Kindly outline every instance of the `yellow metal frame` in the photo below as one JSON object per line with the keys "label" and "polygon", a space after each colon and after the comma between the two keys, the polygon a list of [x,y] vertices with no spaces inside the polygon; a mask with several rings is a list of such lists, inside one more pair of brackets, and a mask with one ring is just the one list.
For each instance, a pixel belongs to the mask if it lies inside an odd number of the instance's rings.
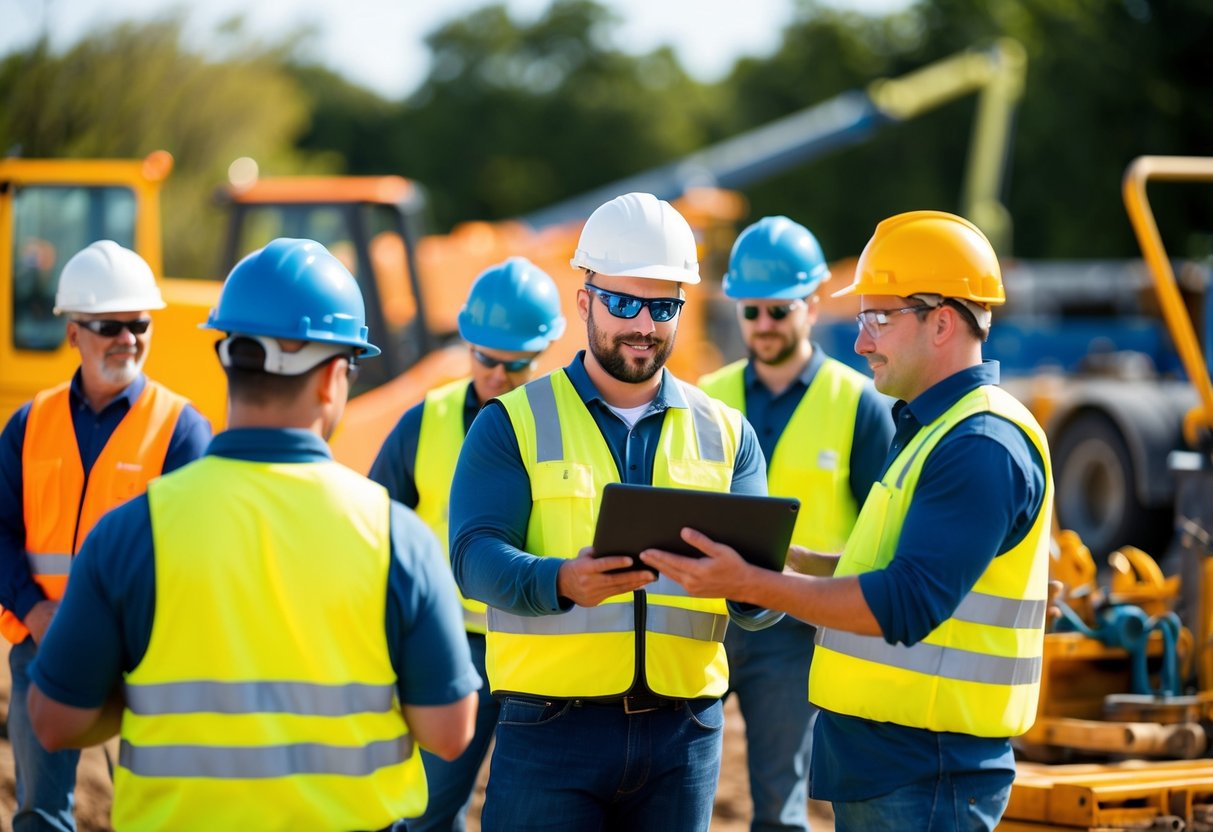
{"label": "yellow metal frame", "polygon": [[1166,324],[1191,382],[1199,395],[1200,403],[1184,417],[1184,438],[1193,448],[1197,445],[1200,431],[1213,429],[1213,386],[1192,321],[1184,304],[1146,193],[1146,185],[1152,181],[1187,182],[1213,182],[1213,157],[1142,156],[1132,161],[1126,171],[1122,185],[1123,197],[1129,217],[1154,283]]}

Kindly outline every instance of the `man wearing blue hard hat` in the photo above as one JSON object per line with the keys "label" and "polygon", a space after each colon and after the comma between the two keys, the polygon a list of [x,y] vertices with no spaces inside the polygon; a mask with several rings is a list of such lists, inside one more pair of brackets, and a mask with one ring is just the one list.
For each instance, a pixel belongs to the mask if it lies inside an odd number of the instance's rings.
{"label": "man wearing blue hard hat", "polygon": [[[419,405],[407,410],[387,438],[370,470],[370,478],[385,486],[393,498],[412,508],[434,530],[445,552],[448,544],[448,510],[451,484],[459,452],[472,421],[485,403],[531,380],[540,354],[564,333],[565,325],[556,284],[545,272],[523,257],[512,257],[479,274],[458,317],[459,333],[469,346],[472,375],[432,390]],[[463,830],[474,784],[492,739],[500,707],[486,687],[481,689],[474,738],[462,755],[451,763],[422,752],[431,797],[424,816],[410,821],[410,831]],[[468,642],[478,672],[485,677],[485,604],[460,596]]]}
{"label": "man wearing blue hard hat", "polygon": [[112,819],[115,828],[208,829],[265,828],[404,829],[402,818],[425,810],[426,786],[419,745],[452,759],[471,738],[478,679],[469,659],[451,579],[433,536],[414,514],[391,501],[385,489],[333,461],[325,441],[341,418],[358,361],[380,353],[368,339],[363,300],[355,279],[321,244],[309,240],[277,239],[235,265],[204,328],[228,333],[216,346],[229,388],[228,429],[214,438],[203,459],[152,482],[146,494],[109,513],[97,524],[76,561],[71,585],[33,669],[30,706],[39,740],[50,749],[85,746],[121,734]]}
{"label": "man wearing blue hard hat", "polygon": [[[753,425],[767,461],[768,487],[772,495],[797,497],[802,504],[792,542],[818,552],[841,552],[871,485],[879,478],[894,429],[889,405],[864,376],[828,356],[810,339],[820,300],[817,291],[829,274],[819,243],[809,230],[784,216],[763,217],[741,233],[733,247],[722,289],[737,302],[738,320],[750,356],[699,379],[703,390],[742,411]],[[808,830],[808,778],[815,707],[805,699],[815,629],[789,615],[771,628],[755,632],[730,627],[724,639],[730,667],[730,691],[737,694],[746,727],[754,831]]]}

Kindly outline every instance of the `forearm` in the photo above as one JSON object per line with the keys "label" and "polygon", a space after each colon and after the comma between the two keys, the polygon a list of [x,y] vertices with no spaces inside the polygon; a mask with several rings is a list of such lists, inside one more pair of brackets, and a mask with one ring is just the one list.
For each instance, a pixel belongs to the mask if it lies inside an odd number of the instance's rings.
{"label": "forearm", "polygon": [[32,726],[39,741],[47,750],[54,751],[70,748],[83,748],[99,744],[116,735],[120,730],[124,703],[120,688],[116,689],[100,708],[76,708],[56,701],[46,696],[34,681],[29,688],[28,703]]}
{"label": "forearm", "polygon": [[524,552],[488,533],[472,533],[456,541],[451,553],[451,563],[456,582],[464,596],[519,615],[547,615],[565,611],[569,607],[560,603],[557,592],[557,580],[561,559],[540,557]]}
{"label": "forearm", "polygon": [[734,595],[736,600],[771,609],[781,610],[794,617],[812,625],[872,636],[883,636],[881,629],[861,590],[857,577],[827,578],[798,574],[774,572],[754,567],[752,575]]}

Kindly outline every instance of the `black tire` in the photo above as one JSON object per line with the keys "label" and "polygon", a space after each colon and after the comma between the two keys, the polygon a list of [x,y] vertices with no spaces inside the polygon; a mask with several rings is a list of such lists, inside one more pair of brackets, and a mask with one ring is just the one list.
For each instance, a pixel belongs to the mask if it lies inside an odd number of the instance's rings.
{"label": "black tire", "polygon": [[1136,471],[1125,440],[1116,424],[1104,412],[1088,411],[1079,414],[1065,426],[1053,444],[1056,511],[1060,528],[1073,530],[1079,534],[1099,565],[1104,565],[1108,554],[1123,545],[1135,545],[1158,558],[1163,553],[1157,548],[1165,543],[1169,514],[1166,510],[1143,505],[1136,489]]}

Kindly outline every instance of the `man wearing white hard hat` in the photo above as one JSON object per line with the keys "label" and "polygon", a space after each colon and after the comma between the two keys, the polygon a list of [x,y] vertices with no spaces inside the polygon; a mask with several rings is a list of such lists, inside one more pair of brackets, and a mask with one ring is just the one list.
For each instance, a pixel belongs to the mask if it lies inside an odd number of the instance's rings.
{"label": "man wearing white hard hat", "polygon": [[12,822],[14,831],[39,829],[74,830],[74,789],[79,751],[46,752],[34,737],[26,704],[28,671],[65,590],[71,564],[90,529],[107,510],[145,491],[148,481],[202,456],[211,435],[210,425],[188,401],[142,374],[152,335],[150,311],[165,307],[150,267],[137,253],[106,239],[89,245],[65,263],[57,288],[55,313],[67,317],[66,342],[80,353],[80,365],[71,380],[43,391],[13,414],[0,437],[0,632],[11,642],[12,685],[7,727],[14,754],[17,806]]}
{"label": "man wearing white hard hat", "polygon": [[729,680],[722,636],[730,619],[756,629],[779,618],[760,608],[738,609],[721,598],[691,605],[678,587],[622,557],[594,557],[590,546],[603,488],[613,482],[765,495],[765,462],[753,430],[741,415],[663,369],[674,345],[685,285],[700,281],[693,232],[676,209],[650,194],[629,193],[600,206],[585,224],[571,264],[581,271],[576,306],[586,326],[588,346],[565,367],[490,401],[476,417],[461,449],[450,498],[451,562],[463,594],[487,603],[487,681],[502,705],[482,818],[483,830],[707,830],[719,771],[723,722],[721,699]]}

